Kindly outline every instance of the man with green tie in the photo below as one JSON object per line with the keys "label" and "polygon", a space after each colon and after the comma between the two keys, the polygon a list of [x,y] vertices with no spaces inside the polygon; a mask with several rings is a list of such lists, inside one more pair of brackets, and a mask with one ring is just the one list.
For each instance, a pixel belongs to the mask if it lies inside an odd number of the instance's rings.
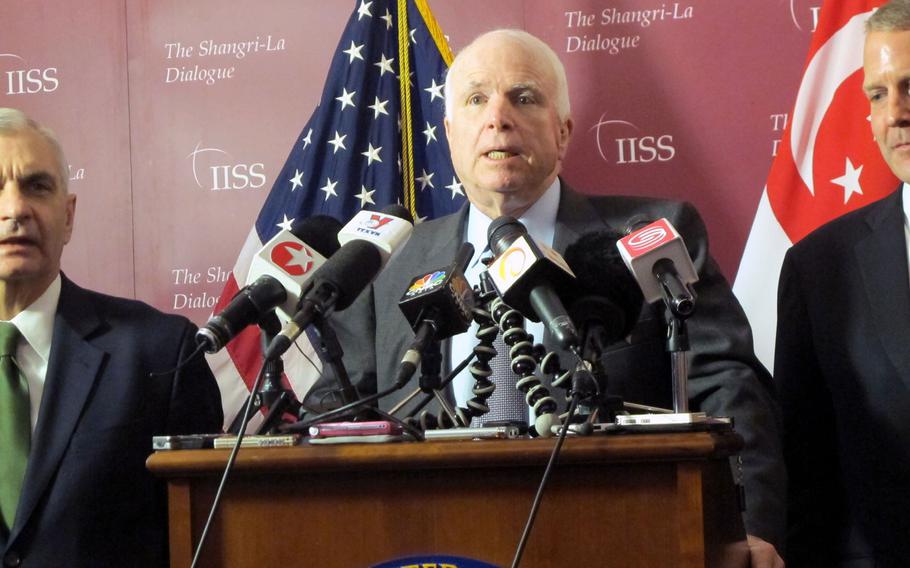
{"label": "man with green tie", "polygon": [[193,351],[195,327],[185,318],[162,313],[140,302],[103,295],[79,287],[61,273],[61,255],[73,232],[77,197],[68,191],[66,160],[53,134],[17,110],[0,108],[0,562],[4,566],[167,566],[167,522],[164,486],[145,469],[153,435],[220,431],[223,417],[217,385],[204,360],[196,359],[177,372],[168,372]]}

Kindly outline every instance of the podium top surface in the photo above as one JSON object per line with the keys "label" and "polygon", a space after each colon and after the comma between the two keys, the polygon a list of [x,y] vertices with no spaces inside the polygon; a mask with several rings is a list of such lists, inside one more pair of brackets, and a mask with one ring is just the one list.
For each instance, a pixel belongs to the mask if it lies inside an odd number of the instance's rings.
{"label": "podium top surface", "polygon": [[[314,446],[304,441],[299,446],[268,448],[241,448],[234,469],[235,473],[247,473],[349,470],[353,467],[370,470],[431,469],[498,467],[545,465],[556,442],[556,437],[529,439],[411,442],[375,444],[359,443]],[[742,448],[742,438],[733,431],[719,432],[644,433],[569,437],[563,446],[559,458],[560,464],[616,463],[721,459],[734,454]],[[149,457],[147,465],[151,472],[162,477],[203,476],[221,471],[230,453],[228,449],[158,451]]]}

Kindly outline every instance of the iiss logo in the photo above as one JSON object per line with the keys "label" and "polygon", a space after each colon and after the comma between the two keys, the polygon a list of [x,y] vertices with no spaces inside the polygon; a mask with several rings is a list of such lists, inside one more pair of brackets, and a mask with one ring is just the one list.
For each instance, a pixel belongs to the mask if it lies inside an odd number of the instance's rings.
{"label": "iiss logo", "polygon": [[197,187],[213,191],[252,189],[256,190],[262,188],[266,182],[266,177],[264,173],[264,166],[263,162],[249,163],[236,162],[225,150],[217,148],[204,148],[200,140],[193,151],[185,157],[191,160],[193,176]]}
{"label": "iiss logo", "polygon": [[311,251],[307,247],[301,243],[293,241],[286,241],[276,244],[272,249],[270,255],[272,262],[291,276],[298,277],[303,275],[310,271],[313,265],[314,258]]}
{"label": "iiss logo", "polygon": [[42,93],[50,93],[56,91],[59,86],[58,71],[57,67],[32,67],[21,56],[11,53],[0,53],[0,68],[4,69],[3,73],[5,92],[9,96]]}
{"label": "iiss logo", "polygon": [[820,0],[789,0],[789,8],[791,21],[798,30],[810,33],[814,32],[817,27],[819,14],[821,6]]}
{"label": "iiss logo", "polygon": [[629,121],[614,119],[607,119],[605,113],[600,116],[600,120],[589,129],[595,133],[595,139],[600,156],[606,162],[614,162],[619,165],[670,161],[676,156],[676,150],[673,144],[673,136],[669,134],[663,134],[643,133],[639,127]]}

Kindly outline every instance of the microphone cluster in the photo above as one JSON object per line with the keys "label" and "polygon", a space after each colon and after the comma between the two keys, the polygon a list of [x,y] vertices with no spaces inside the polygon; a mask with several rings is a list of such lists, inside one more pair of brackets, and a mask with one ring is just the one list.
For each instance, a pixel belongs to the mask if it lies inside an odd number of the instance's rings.
{"label": "microphone cluster", "polygon": [[247,326],[257,323],[274,312],[285,324],[264,352],[266,360],[279,357],[315,319],[328,317],[333,311],[346,309],[375,278],[394,253],[404,245],[413,229],[412,218],[409,212],[401,205],[392,205],[379,212],[362,210],[343,226],[333,218],[321,215],[307,218],[289,231],[283,230],[267,242],[253,258],[246,284],[220,313],[212,317],[196,334],[197,341],[209,353],[216,353]]}

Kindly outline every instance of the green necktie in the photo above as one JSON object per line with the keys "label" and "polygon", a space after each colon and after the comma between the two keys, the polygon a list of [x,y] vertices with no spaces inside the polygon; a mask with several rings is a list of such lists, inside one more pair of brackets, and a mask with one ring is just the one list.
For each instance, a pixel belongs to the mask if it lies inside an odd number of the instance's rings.
{"label": "green necktie", "polygon": [[30,423],[30,408],[28,384],[26,378],[20,373],[15,361],[16,348],[20,333],[14,324],[7,322],[0,322],[0,522],[8,530],[12,527],[24,478],[30,447],[31,430]]}

